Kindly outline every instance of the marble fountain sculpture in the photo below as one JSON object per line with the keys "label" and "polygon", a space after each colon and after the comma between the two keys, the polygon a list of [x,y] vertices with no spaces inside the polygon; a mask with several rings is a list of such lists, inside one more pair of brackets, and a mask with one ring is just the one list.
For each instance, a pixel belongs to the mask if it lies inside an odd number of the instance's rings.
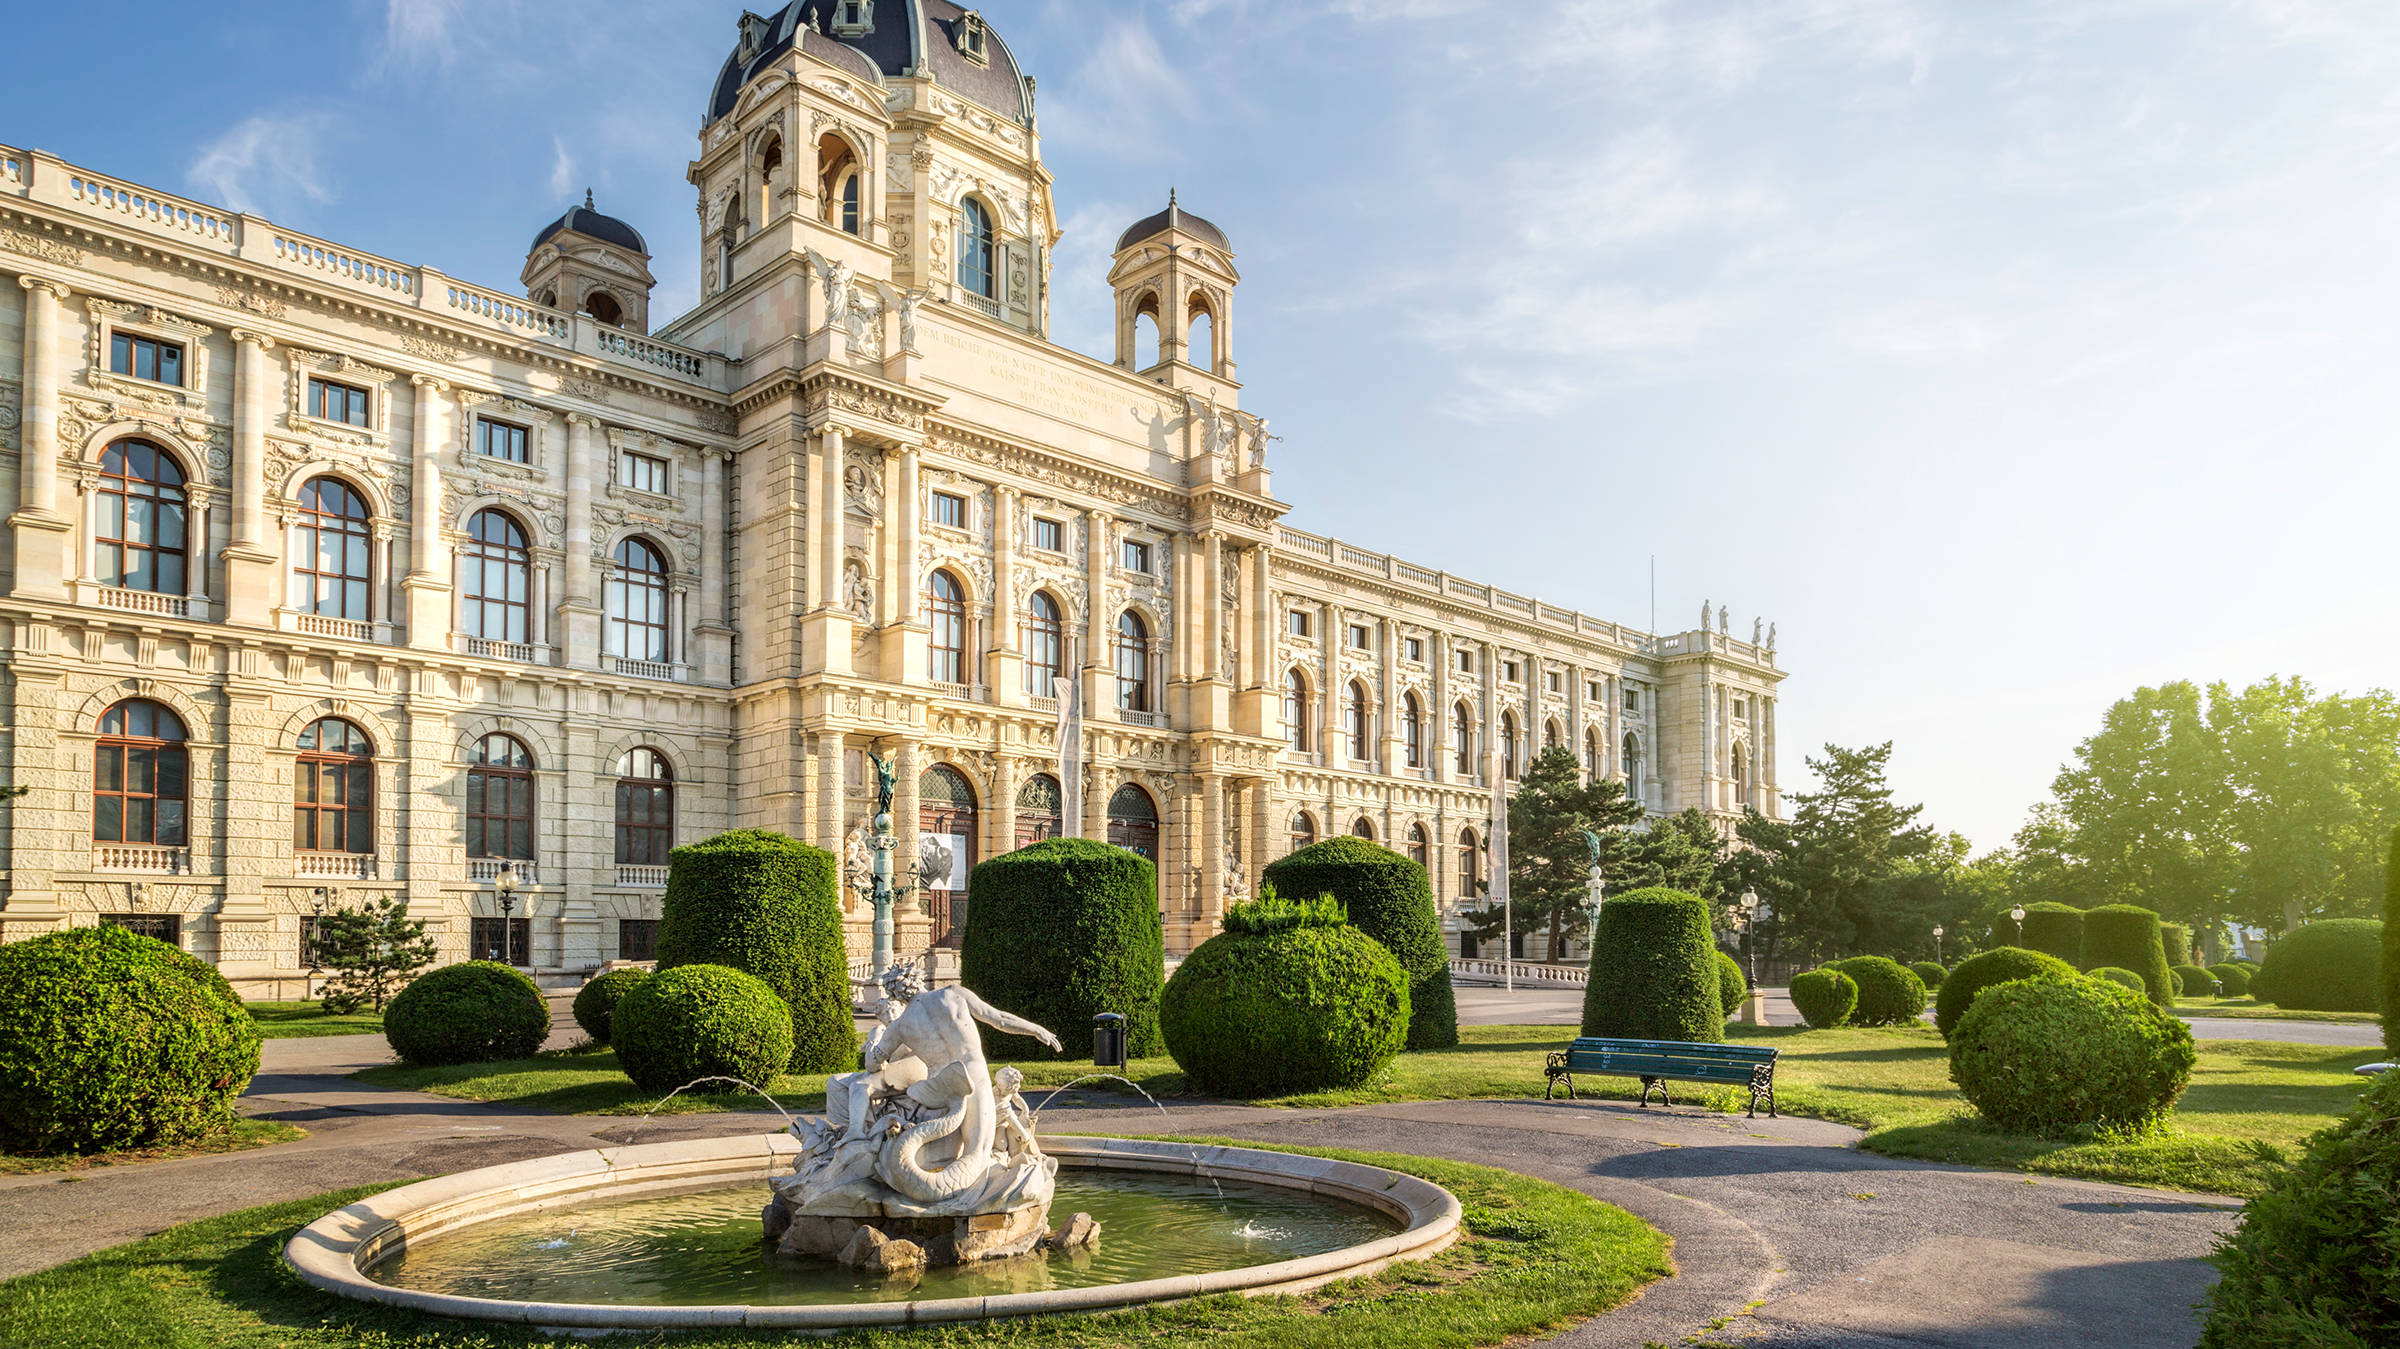
{"label": "marble fountain sculpture", "polygon": [[792,1172],[769,1182],[776,1196],[761,1213],[766,1236],[783,1254],[828,1257],[865,1273],[891,1273],[1089,1246],[1098,1236],[1098,1224],[1082,1213],[1057,1230],[1048,1223],[1058,1161],[1042,1151],[1015,1067],[992,1070],[984,1057],[977,1022],[1061,1049],[1057,1036],[1038,1024],[991,1006],[962,985],[924,991],[908,965],[884,972],[877,1027],[866,1038],[862,1071],[833,1076],[828,1085],[826,1114],[794,1120],[788,1131],[800,1145]]}

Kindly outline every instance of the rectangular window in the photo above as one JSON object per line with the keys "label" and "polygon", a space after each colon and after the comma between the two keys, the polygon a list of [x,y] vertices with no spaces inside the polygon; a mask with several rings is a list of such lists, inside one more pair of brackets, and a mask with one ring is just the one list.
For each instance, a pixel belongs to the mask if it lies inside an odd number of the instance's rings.
{"label": "rectangular window", "polygon": [[182,385],[183,348],[179,345],[123,333],[113,333],[111,340],[111,369],[116,374],[173,385]]}
{"label": "rectangular window", "polygon": [[1457,653],[1459,671],[1463,673],[1472,673],[1474,667],[1472,651],[1462,650]]}
{"label": "rectangular window", "polygon": [[1033,521],[1033,548],[1058,554],[1065,552],[1063,522],[1037,517]]}
{"label": "rectangular window", "polygon": [[1749,719],[1749,704],[1747,698],[1735,699],[1733,714],[1736,719]]}
{"label": "rectangular window", "polygon": [[618,484],[634,490],[663,496],[668,494],[668,464],[666,460],[652,456],[630,452],[622,452],[619,459]]}
{"label": "rectangular window", "polygon": [[1547,689],[1553,693],[1563,693],[1564,675],[1559,672],[1551,672],[1547,678]]}
{"label": "rectangular window", "polygon": [[1418,663],[1424,663],[1424,645],[1422,639],[1412,637],[1405,638],[1403,643],[1405,658],[1411,662]]}
{"label": "rectangular window", "polygon": [[656,950],[659,919],[622,919],[619,925],[619,960],[648,962],[656,960]]}
{"label": "rectangular window", "polygon": [[478,450],[485,456],[520,463],[529,462],[529,436],[526,428],[506,423],[488,420],[478,420]]}
{"label": "rectangular window", "polygon": [[497,918],[477,917],[472,920],[471,940],[474,959],[497,962],[520,967],[530,967],[530,918]]}
{"label": "rectangular window", "polygon": [[937,525],[959,529],[967,529],[966,502],[962,495],[937,491],[932,494],[932,522]]}
{"label": "rectangular window", "polygon": [[1519,662],[1513,660],[1503,661],[1503,672],[1505,681],[1513,684],[1522,682]]}
{"label": "rectangular window", "polygon": [[1151,570],[1151,548],[1148,542],[1127,539],[1123,544],[1123,564],[1126,570],[1147,575]]}
{"label": "rectangular window", "polygon": [[1372,648],[1372,631],[1367,625],[1351,624],[1349,630],[1349,645],[1355,649],[1366,650]]}
{"label": "rectangular window", "polygon": [[1637,689],[1629,687],[1624,690],[1624,710],[1630,714],[1638,714],[1640,710],[1640,695]]}
{"label": "rectangular window", "polygon": [[1586,695],[1587,701],[1600,702],[1603,698],[1602,684],[1598,681],[1588,681]]}
{"label": "rectangular window", "polygon": [[1310,616],[1305,610],[1292,610],[1289,614],[1289,630],[1292,636],[1305,637],[1310,636]]}
{"label": "rectangular window", "polygon": [[102,916],[102,923],[121,928],[139,935],[151,937],[180,947],[180,917],[176,915],[136,914],[110,914]]}
{"label": "rectangular window", "polygon": [[308,383],[308,414],[319,419],[363,427],[368,425],[368,393],[363,389],[312,377]]}

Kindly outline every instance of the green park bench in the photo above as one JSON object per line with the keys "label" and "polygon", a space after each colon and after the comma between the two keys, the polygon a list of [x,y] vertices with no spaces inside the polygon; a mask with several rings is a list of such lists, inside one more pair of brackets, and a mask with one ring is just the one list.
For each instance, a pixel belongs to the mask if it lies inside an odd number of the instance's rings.
{"label": "green park bench", "polygon": [[1553,1099],[1559,1083],[1564,1080],[1570,1101],[1575,1099],[1574,1074],[1635,1076],[1643,1083],[1640,1104],[1646,1108],[1651,1089],[1659,1090],[1663,1105],[1672,1105],[1665,1083],[1672,1080],[1725,1084],[1749,1091],[1751,1117],[1763,1096],[1772,1116],[1777,1118],[1773,1077],[1779,1050],[1771,1047],[1713,1043],[1671,1042],[1580,1036],[1565,1050],[1548,1054],[1545,1099]]}

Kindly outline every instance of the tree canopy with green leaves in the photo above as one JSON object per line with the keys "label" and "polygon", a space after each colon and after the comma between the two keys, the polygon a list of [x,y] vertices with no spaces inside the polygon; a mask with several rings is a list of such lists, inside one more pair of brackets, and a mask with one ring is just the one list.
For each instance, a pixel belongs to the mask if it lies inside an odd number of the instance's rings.
{"label": "tree canopy with green leaves", "polygon": [[1892,745],[1854,749],[1828,744],[1823,756],[1805,760],[1819,778],[1818,790],[1791,795],[1793,809],[1787,821],[1772,820],[1752,808],[1737,828],[1746,850],[1730,859],[1728,869],[1742,884],[1756,889],[1772,922],[1760,935],[1778,952],[1811,960],[1844,953],[1913,954],[1927,942],[1932,921],[1919,912],[1941,887],[1926,884],[1926,864],[1942,856],[1941,842],[1930,828],[1916,822],[1923,806],[1896,804],[1886,776]]}

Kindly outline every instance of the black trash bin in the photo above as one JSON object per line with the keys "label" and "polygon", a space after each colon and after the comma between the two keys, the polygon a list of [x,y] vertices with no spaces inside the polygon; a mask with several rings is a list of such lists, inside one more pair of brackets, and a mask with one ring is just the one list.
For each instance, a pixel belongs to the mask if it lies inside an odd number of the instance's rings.
{"label": "black trash bin", "polygon": [[1113,1012],[1104,1012],[1094,1016],[1093,1061],[1097,1067],[1123,1069],[1126,1064],[1127,1035],[1125,1015]]}

